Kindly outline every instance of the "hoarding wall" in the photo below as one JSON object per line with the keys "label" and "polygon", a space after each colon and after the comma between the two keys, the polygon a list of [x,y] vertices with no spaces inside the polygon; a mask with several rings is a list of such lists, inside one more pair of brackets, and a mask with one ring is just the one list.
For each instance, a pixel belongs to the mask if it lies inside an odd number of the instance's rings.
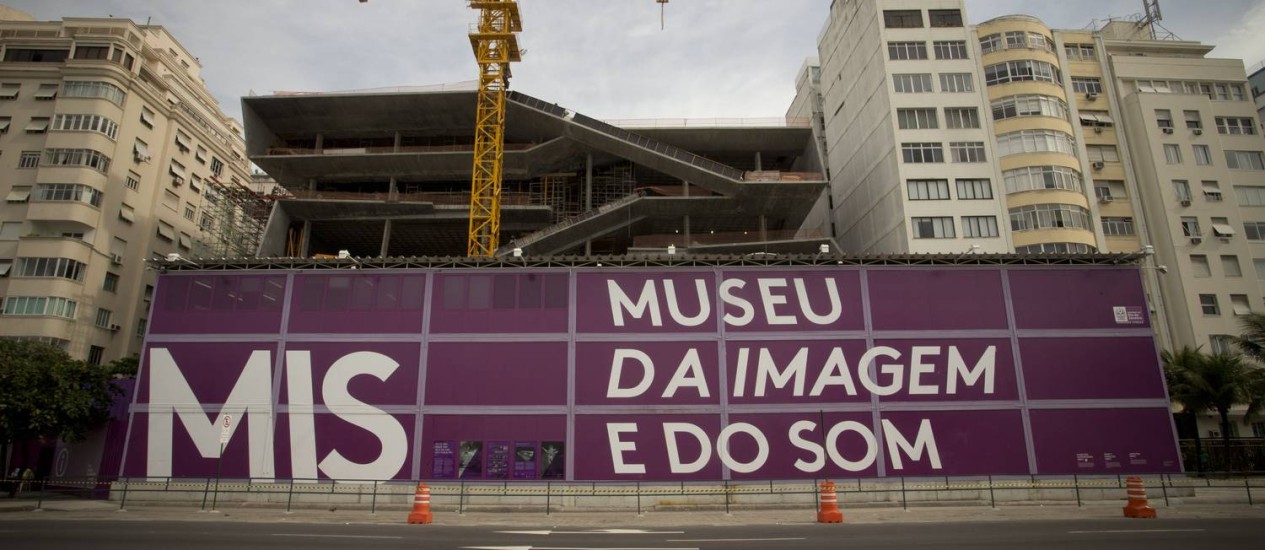
{"label": "hoarding wall", "polygon": [[221,459],[224,476],[261,478],[559,480],[698,480],[947,475],[1172,472],[1180,469],[1172,421],[1137,268],[1121,267],[939,267],[444,270],[173,273],[160,277],[121,473],[131,476],[206,476],[216,474],[224,413],[232,417]]}

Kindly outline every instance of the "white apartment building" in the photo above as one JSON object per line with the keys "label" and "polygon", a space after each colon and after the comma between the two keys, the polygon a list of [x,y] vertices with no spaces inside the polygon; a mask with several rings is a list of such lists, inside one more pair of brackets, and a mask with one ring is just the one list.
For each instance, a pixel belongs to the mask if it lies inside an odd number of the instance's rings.
{"label": "white apartment building", "polygon": [[[1000,17],[968,27],[963,0],[835,0],[819,42],[819,81],[810,86],[800,79],[799,96],[821,94],[821,107],[810,113],[812,102],[798,96],[788,116],[819,116],[825,139],[831,191],[809,219],[851,253],[1055,252],[1137,252],[1149,244],[1155,253],[1144,269],[1157,331],[1163,347],[1200,346],[1212,352],[1227,349],[1226,336],[1239,333],[1238,317],[1265,307],[1265,148],[1253,96],[1262,97],[1261,86],[1249,87],[1242,61],[1206,58],[1214,46],[1173,39],[1157,39],[1149,25],[1115,20],[1096,30],[1052,30],[1036,18],[1020,15]],[[980,217],[996,217],[996,233],[981,231]],[[963,144],[981,143],[982,155],[964,153]],[[964,109],[978,109],[978,121],[965,122]],[[1201,419],[1209,434],[1216,429],[1211,420]]]}
{"label": "white apartment building", "polygon": [[[17,10],[0,9],[0,179],[0,294],[3,298],[0,337],[41,339],[61,346],[74,357],[94,363],[106,362],[138,352],[146,324],[156,274],[146,269],[145,260],[156,255],[194,255],[203,250],[224,250],[221,226],[236,213],[216,190],[251,181],[239,124],[224,115],[200,78],[198,60],[161,26],[138,25],[128,19],[68,19],[39,23]],[[207,308],[233,297],[206,296]]]}

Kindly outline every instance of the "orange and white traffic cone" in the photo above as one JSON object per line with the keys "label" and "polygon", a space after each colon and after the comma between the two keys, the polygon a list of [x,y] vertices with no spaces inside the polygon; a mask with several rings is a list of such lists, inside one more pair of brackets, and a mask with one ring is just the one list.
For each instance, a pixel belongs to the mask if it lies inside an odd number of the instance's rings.
{"label": "orange and white traffic cone", "polygon": [[424,483],[419,483],[416,489],[413,508],[407,519],[407,524],[428,524],[432,523],[433,516],[430,507],[430,488]]}
{"label": "orange and white traffic cone", "polygon": [[817,522],[822,523],[843,523],[843,514],[839,509],[835,485],[832,481],[825,481],[820,486],[820,501],[819,510],[817,516]]}
{"label": "orange and white traffic cone", "polygon": [[1129,518],[1156,518],[1157,516],[1155,509],[1149,506],[1143,482],[1140,477],[1132,476],[1127,478],[1127,487],[1128,503],[1123,509],[1124,517]]}

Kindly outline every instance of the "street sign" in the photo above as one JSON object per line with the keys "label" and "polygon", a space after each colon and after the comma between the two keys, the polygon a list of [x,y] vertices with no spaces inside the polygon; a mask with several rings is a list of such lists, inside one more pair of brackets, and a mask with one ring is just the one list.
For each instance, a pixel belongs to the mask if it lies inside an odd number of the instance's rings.
{"label": "street sign", "polygon": [[232,415],[226,414],[222,416],[220,424],[221,425],[220,442],[222,445],[227,443],[229,439],[233,420]]}

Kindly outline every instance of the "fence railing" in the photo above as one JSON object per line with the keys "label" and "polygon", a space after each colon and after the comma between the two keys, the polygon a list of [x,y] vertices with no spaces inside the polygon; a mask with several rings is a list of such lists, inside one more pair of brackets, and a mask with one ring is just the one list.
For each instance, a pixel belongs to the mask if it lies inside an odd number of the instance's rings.
{"label": "fence railing", "polygon": [[[818,489],[822,480],[798,480],[659,482],[556,482],[427,480],[435,507],[462,513],[488,506],[550,513],[565,509],[635,510],[638,515],[648,509],[719,508],[817,507]],[[357,480],[185,478],[81,477],[40,480],[0,479],[0,488],[40,510],[49,499],[72,497],[106,499],[125,509],[129,502],[195,506],[214,510],[221,504],[301,508],[338,504],[341,508],[363,509],[372,514],[380,509],[409,509],[418,480]],[[900,506],[905,509],[925,503],[997,507],[1001,505],[1036,502],[1082,507],[1087,502],[1125,500],[1125,476],[1070,476],[901,477],[893,478],[836,479],[836,489],[841,507]],[[1142,475],[1153,507],[1191,504],[1254,505],[1265,486],[1265,477],[1231,471],[1200,477],[1169,474]]]}

